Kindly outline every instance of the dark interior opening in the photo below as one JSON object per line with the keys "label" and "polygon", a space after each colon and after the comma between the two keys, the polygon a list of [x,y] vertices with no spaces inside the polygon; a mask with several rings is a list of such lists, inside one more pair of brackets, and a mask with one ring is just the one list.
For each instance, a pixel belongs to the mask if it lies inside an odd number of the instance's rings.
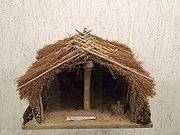
{"label": "dark interior opening", "polygon": [[82,108],[83,104],[83,69],[81,65],[79,65],[72,70],[63,72],[58,74],[52,83],[50,89],[48,90],[45,89],[43,92],[44,98],[44,104],[45,111],[48,111],[62,109],[70,109],[68,108],[78,109]]}
{"label": "dark interior opening", "polygon": [[129,108],[129,102],[128,104],[129,98],[128,83],[125,78],[121,76],[117,76],[113,77],[109,70],[109,69],[103,67],[98,64],[95,64],[95,65],[92,72],[91,83],[91,107],[94,108],[105,107],[103,108],[111,109],[111,108],[113,104],[117,104],[118,100],[121,104],[122,105],[124,105],[125,111],[126,112]]}
{"label": "dark interior opening", "polygon": [[[83,109],[83,100],[84,88],[83,84],[84,82],[83,65],[78,65],[73,69],[67,72],[64,72],[57,75],[55,79],[52,83],[52,85],[49,90],[44,89],[43,94],[43,100],[44,110],[47,111],[65,108],[66,109]],[[129,95],[128,86],[128,82],[121,76],[114,78],[113,77],[108,69],[103,67],[98,64],[95,64],[93,70],[92,69],[91,84],[91,109],[95,109],[100,108],[110,109],[112,105],[117,103],[117,101],[121,101],[119,102],[124,105],[125,109],[125,111],[129,108],[128,101]]]}

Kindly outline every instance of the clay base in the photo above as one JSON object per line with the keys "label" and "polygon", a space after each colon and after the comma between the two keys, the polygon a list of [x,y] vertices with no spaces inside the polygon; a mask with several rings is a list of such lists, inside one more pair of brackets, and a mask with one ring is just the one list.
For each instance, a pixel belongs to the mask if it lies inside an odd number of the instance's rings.
{"label": "clay base", "polygon": [[[26,125],[21,128],[26,129],[59,129],[57,128],[64,129],[82,129],[89,128],[87,129],[102,128],[150,128],[153,126],[152,124],[144,125],[139,124],[131,122],[126,115],[113,115],[108,111],[100,112],[102,111],[96,110],[87,111],[79,110],[73,110],[70,109],[68,110],[53,111],[45,114],[44,117],[44,121],[42,124],[38,124],[34,119],[28,123],[26,123]],[[77,121],[68,121],[66,120],[67,116],[95,116],[96,118],[96,120]]]}

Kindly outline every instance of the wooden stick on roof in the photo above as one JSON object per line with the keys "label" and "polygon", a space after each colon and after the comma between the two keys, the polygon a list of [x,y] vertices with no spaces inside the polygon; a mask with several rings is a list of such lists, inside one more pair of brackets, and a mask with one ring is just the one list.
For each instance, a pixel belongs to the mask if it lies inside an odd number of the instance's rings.
{"label": "wooden stick on roof", "polygon": [[85,52],[80,52],[82,53],[79,53],[67,59],[52,67],[39,75],[29,81],[22,85],[17,88],[17,90],[21,89],[22,88],[28,84],[34,81],[42,76],[56,68],[65,63],[79,56]]}
{"label": "wooden stick on roof", "polygon": [[[17,90],[18,90],[30,83],[44,75],[54,69],[67,62],[70,60],[71,60],[83,54],[84,52],[84,51],[89,53],[91,54],[107,60],[110,62],[115,64],[133,73],[143,77],[149,80],[151,80],[153,79],[149,77],[140,73],[135,70],[130,68],[130,67],[125,66],[119,63],[118,62],[111,59],[107,56],[104,54],[100,53],[94,49],[91,49],[91,50],[88,48],[87,48],[89,44],[78,42],[78,44],[82,45],[81,47],[77,45],[75,46],[73,46],[81,50],[83,52],[74,55],[71,57],[63,61],[47,70],[34,78],[30,80],[24,84],[18,87]],[[83,32],[81,32],[77,30],[76,30],[80,35],[78,36],[83,37],[84,37],[89,34],[90,31],[91,33],[91,30]],[[104,48],[100,48],[103,49],[105,52]],[[77,42],[76,40],[75,42]],[[96,47],[96,44],[95,45]]]}
{"label": "wooden stick on roof", "polygon": [[88,35],[89,35],[92,30],[90,30],[86,31],[85,28],[83,32],[82,32],[78,30],[75,31],[81,36],[85,36],[84,37]]}
{"label": "wooden stick on roof", "polygon": [[101,53],[102,54],[98,54],[98,52],[94,50],[93,51],[88,49],[89,48],[83,47],[86,45],[84,43],[80,43],[84,46],[78,47],[80,46],[75,46],[75,47],[83,50],[90,53],[91,54],[99,57],[107,60],[110,62],[115,64],[123,68],[124,69],[125,69],[133,73],[143,77],[149,80],[151,80],[153,79],[149,77],[140,73],[135,70],[121,64],[113,60]]}

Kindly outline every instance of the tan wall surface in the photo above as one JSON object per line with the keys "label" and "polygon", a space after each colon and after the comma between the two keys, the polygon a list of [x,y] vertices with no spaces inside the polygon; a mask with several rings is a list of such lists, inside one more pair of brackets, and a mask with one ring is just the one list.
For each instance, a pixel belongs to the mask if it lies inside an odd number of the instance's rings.
{"label": "tan wall surface", "polygon": [[[137,135],[176,135],[180,134],[180,53],[180,0],[92,0],[0,0],[0,86],[0,135],[40,135],[59,134],[66,135],[85,134],[90,135],[94,134],[99,135],[130,135],[128,134]],[[25,131],[21,129],[22,115],[27,106],[27,101],[21,101],[16,90],[16,79],[23,74],[35,59],[36,50],[47,44],[53,43],[69,34],[74,33],[75,29],[81,29],[85,27],[93,29],[93,33],[106,39],[117,40],[126,44],[131,48],[139,59],[144,62],[144,67],[150,72],[156,81],[157,96],[151,100],[152,119],[155,126],[151,129],[92,129],[85,130],[81,129],[75,130],[55,130]]]}

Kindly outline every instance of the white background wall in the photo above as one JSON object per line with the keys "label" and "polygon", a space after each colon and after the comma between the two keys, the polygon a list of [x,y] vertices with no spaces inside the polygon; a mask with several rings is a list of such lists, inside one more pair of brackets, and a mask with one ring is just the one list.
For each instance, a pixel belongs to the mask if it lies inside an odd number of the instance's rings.
{"label": "white background wall", "polygon": [[[180,134],[180,47],[180,0],[83,0],[0,0],[0,135],[49,135],[50,133],[67,135],[83,134],[91,135],[93,134],[100,135],[104,134],[117,135],[119,134],[124,135],[130,134],[135,135],[142,135],[146,134],[157,135],[176,135]],[[68,36],[68,34],[74,33],[75,29],[82,29],[85,27],[93,29],[93,33],[106,39],[119,41],[128,45],[134,52],[139,59],[144,62],[144,67],[149,71],[155,79],[157,85],[156,87],[157,95],[151,101],[152,119],[155,126],[151,129],[94,129],[82,130],[78,129],[70,130],[55,130],[25,131],[21,129],[22,119],[22,115],[27,105],[27,101],[21,101],[16,90],[16,79],[23,74],[35,59],[36,50],[47,44],[54,43],[58,40]]]}

